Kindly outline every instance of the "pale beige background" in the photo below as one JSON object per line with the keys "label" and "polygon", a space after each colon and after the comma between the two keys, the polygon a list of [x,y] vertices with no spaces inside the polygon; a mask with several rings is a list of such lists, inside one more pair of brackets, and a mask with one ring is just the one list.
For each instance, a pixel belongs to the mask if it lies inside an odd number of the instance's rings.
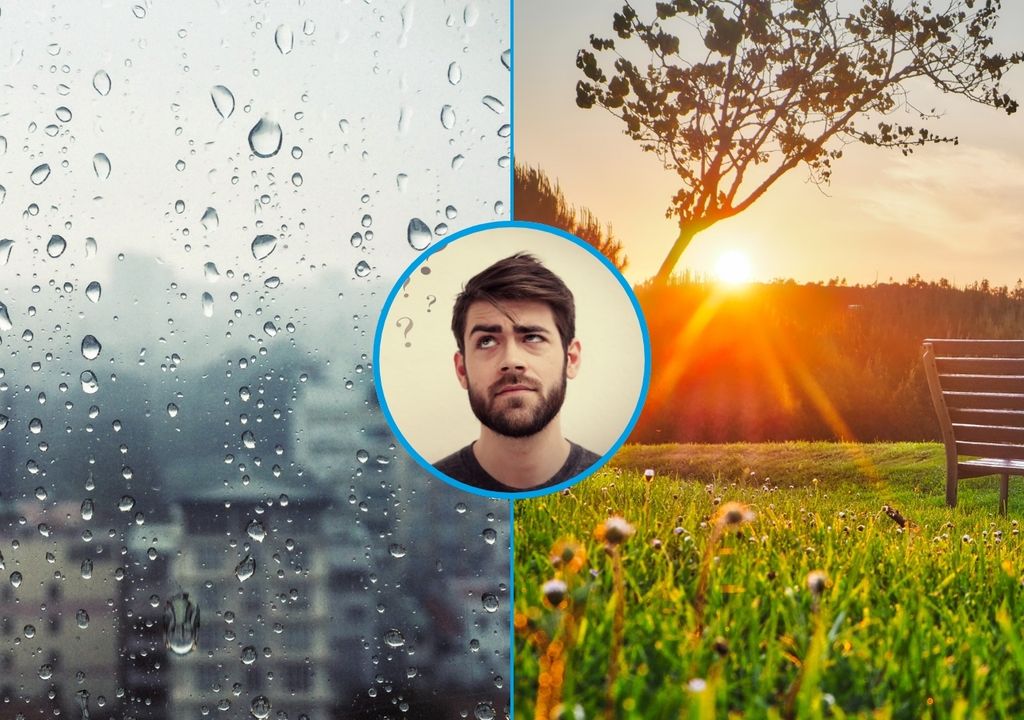
{"label": "pale beige background", "polygon": [[405,438],[427,460],[432,463],[479,437],[479,424],[454,373],[453,357],[458,348],[450,329],[452,306],[465,281],[495,261],[521,251],[531,252],[563,280],[576,297],[576,333],[583,347],[580,375],[568,382],[566,400],[562,410],[562,429],[566,437],[601,455],[610,450],[632,416],[643,382],[644,351],[640,324],[626,292],[602,262],[578,245],[557,235],[529,228],[510,227],[489,229],[460,238],[427,259],[428,276],[418,268],[390,307],[381,337],[379,375],[387,405]]}

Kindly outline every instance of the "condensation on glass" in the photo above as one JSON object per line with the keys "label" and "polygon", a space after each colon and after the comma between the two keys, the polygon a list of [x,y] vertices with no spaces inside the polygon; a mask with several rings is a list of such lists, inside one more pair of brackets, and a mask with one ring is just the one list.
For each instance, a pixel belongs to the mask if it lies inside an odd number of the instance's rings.
{"label": "condensation on glass", "polygon": [[374,327],[386,293],[406,265],[443,236],[472,224],[504,218],[508,199],[509,53],[507,2],[336,1],[179,3],[101,1],[40,6],[26,1],[4,3],[0,16],[0,574],[0,717],[157,718],[217,716],[269,718],[499,716],[508,712],[508,505],[456,492],[419,470],[394,444],[376,402],[370,364]]}

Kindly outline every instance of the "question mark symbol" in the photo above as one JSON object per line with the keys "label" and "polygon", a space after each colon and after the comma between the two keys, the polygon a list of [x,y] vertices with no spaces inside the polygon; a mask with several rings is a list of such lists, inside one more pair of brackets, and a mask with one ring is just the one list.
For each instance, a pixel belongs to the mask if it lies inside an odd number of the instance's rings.
{"label": "question mark symbol", "polygon": [[430,312],[431,307],[437,300],[436,296],[432,295],[426,295],[428,302],[427,312]]}
{"label": "question mark symbol", "polygon": [[[402,327],[402,320],[408,321],[405,327],[403,337],[407,338],[410,332],[413,325],[413,321],[410,317],[404,316],[399,318],[396,322],[396,326],[400,328]],[[411,347],[411,343],[407,341],[405,343],[405,347]]]}
{"label": "question mark symbol", "polygon": [[403,297],[409,297],[409,295],[407,291],[408,285],[410,284],[411,280],[411,276],[405,280],[405,281],[402,286],[403,292]]}

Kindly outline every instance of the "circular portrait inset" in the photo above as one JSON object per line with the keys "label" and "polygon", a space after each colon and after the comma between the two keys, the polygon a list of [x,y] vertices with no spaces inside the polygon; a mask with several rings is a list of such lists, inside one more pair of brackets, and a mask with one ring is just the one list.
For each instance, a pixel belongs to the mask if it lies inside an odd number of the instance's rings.
{"label": "circular portrait inset", "polygon": [[567,486],[599,468],[622,445],[639,414],[647,388],[650,366],[649,338],[636,298],[618,270],[592,246],[560,230],[532,223],[510,222],[478,226],[459,233],[424,253],[403,274],[385,302],[375,339],[374,364],[376,387],[387,420],[408,452],[434,475],[475,494],[514,498],[541,495]]}

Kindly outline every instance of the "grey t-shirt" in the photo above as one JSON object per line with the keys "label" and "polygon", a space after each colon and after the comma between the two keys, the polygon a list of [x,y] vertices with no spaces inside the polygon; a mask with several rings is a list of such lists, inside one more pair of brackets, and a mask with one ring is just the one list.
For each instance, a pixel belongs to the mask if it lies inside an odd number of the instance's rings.
{"label": "grey t-shirt", "polygon": [[472,443],[444,458],[433,465],[435,469],[456,480],[486,490],[496,492],[525,492],[554,486],[583,472],[599,460],[600,456],[570,441],[570,452],[564,464],[552,478],[540,485],[524,489],[511,487],[500,482],[489,474],[478,462],[472,449]]}

